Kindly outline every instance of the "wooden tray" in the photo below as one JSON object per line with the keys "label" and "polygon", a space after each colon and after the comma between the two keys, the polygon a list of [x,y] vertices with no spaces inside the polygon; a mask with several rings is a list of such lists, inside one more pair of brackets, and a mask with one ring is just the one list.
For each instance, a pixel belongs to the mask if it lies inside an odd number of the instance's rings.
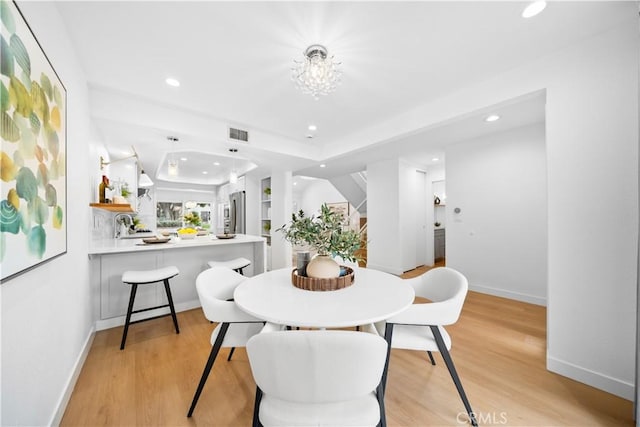
{"label": "wooden tray", "polygon": [[166,243],[170,241],[170,238],[164,238],[153,237],[149,238],[144,238],[142,239],[144,243],[149,244],[153,244]]}
{"label": "wooden tray", "polygon": [[301,276],[297,274],[297,269],[293,269],[291,274],[292,284],[301,289],[313,291],[331,291],[345,288],[352,285],[355,279],[354,272],[350,267],[340,266],[346,270],[346,275],[335,278],[316,278]]}

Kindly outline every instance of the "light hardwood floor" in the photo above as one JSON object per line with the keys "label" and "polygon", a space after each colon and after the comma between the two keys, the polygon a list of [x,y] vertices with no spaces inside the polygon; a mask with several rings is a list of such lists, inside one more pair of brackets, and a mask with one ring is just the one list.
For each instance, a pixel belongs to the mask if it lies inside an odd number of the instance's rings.
{"label": "light hardwood floor", "polygon": [[[251,426],[255,386],[244,349],[237,349],[231,362],[227,362],[228,349],[221,350],[192,419],[185,417],[210,349],[209,338],[214,326],[205,319],[200,309],[179,313],[180,334],[176,335],[169,317],[133,325],[130,329],[125,351],[118,350],[123,327],[98,332],[60,425],[66,426]],[[546,334],[546,308],[469,291],[460,320],[448,329],[453,339],[452,356],[480,425],[537,426],[632,426],[632,403],[545,370]],[[425,353],[393,349],[385,398],[388,426],[451,426],[466,425],[463,406],[440,355],[434,354],[437,365],[431,367]],[[419,269],[404,275],[410,278],[427,270]]]}

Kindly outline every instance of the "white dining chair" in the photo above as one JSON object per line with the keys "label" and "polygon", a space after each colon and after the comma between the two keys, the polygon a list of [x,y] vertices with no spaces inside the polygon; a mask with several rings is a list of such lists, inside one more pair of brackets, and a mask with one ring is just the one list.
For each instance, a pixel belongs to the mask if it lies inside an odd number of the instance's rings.
{"label": "white dining chair", "polygon": [[187,416],[191,417],[193,413],[207,379],[219,352],[222,347],[232,347],[228,359],[229,360],[235,347],[244,347],[250,337],[260,332],[265,322],[248,314],[238,308],[233,299],[233,293],[235,289],[246,277],[226,267],[214,267],[201,272],[196,279],[196,287],[199,299],[205,316],[208,320],[218,323],[211,336],[212,348],[194,396]]}
{"label": "white dining chair", "polygon": [[477,426],[477,422],[449,352],[452,344],[451,338],[443,326],[454,324],[459,318],[468,289],[468,282],[465,276],[455,269],[444,267],[430,269],[424,274],[415,278],[407,279],[414,288],[416,296],[428,299],[432,302],[415,303],[399,314],[389,319],[379,327],[379,334],[384,335],[389,346],[383,382],[385,388],[391,348],[425,351],[427,352],[432,365],[436,365],[431,352],[440,352],[443,358],[470,419],[472,425]]}
{"label": "white dining chair", "polygon": [[301,330],[299,331],[267,332],[253,336],[247,343],[247,352],[253,375],[257,386],[253,426],[386,426],[384,399],[381,380],[386,358],[387,344],[380,336],[361,332],[338,330]]}

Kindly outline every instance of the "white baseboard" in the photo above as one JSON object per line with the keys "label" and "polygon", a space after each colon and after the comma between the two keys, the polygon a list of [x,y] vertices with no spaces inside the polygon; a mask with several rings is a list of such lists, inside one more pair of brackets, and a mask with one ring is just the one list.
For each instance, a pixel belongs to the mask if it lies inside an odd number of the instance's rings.
{"label": "white baseboard", "polygon": [[56,406],[56,409],[49,425],[56,427],[60,425],[62,419],[78,378],[88,355],[94,339],[96,330],[95,328],[91,328],[80,353],[78,357],[62,394]]}
{"label": "white baseboard", "polygon": [[[126,317],[126,315],[115,317],[112,318],[97,320],[95,327],[96,331],[99,331],[124,325]],[[170,313],[168,306],[167,308],[156,309],[137,314],[132,315],[132,321],[153,317]],[[199,300],[193,300],[180,303],[174,305],[176,312],[181,312],[200,307],[201,305]]]}
{"label": "white baseboard", "polygon": [[478,285],[474,285],[470,284],[468,289],[478,292],[510,299],[533,304],[543,306],[547,306],[547,302],[546,298],[527,294],[520,293],[502,289],[494,288]]}
{"label": "white baseboard", "polygon": [[593,371],[547,355],[547,369],[550,371],[588,385],[607,392],[627,400],[633,401],[635,397],[635,391],[634,384]]}

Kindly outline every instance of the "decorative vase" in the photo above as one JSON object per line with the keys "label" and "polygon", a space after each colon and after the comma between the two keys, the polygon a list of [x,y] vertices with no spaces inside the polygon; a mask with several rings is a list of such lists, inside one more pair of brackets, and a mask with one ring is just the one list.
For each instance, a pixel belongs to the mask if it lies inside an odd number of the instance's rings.
{"label": "decorative vase", "polygon": [[340,273],[340,267],[336,261],[332,259],[329,255],[316,255],[308,264],[306,269],[306,273],[308,277],[319,278],[332,278],[339,277]]}

